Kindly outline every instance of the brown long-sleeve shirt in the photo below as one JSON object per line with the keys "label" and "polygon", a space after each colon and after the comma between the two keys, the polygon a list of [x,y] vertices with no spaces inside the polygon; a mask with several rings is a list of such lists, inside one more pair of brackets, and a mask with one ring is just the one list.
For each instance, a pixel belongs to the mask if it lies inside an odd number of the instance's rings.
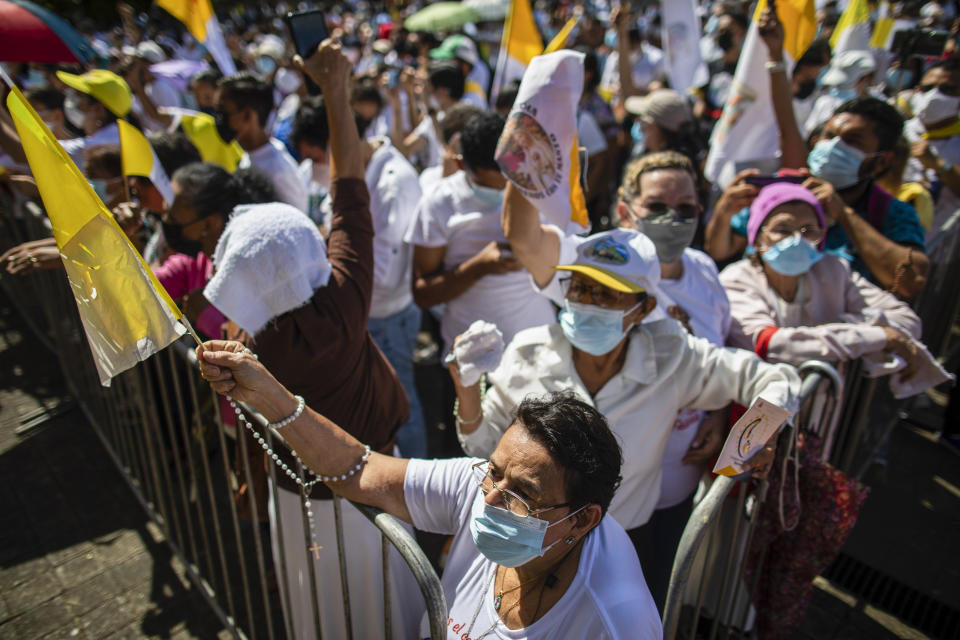
{"label": "brown long-sleeve shirt", "polygon": [[[308,406],[335,423],[376,451],[391,454],[396,432],[409,416],[409,401],[394,371],[367,331],[373,284],[373,231],[367,187],[363,179],[336,179],[331,191],[333,215],[327,255],[333,270],[328,285],[318,288],[306,305],[279,316],[253,338],[240,336],[278,380],[294,393],[303,396]],[[311,493],[314,498],[330,497],[329,489],[318,484]],[[277,474],[282,487],[296,491],[296,485],[282,474]],[[291,457],[281,453],[293,469]]]}

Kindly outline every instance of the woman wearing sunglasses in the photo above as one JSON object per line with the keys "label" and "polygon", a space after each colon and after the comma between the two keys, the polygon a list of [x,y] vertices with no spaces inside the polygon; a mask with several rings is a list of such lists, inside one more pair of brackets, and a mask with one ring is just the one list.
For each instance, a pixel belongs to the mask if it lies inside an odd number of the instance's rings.
{"label": "woman wearing sunglasses", "polygon": [[[333,423],[303,405],[303,401],[289,392],[239,342],[211,341],[197,351],[202,374],[218,392],[251,405],[279,427],[281,435],[307,467],[337,493],[353,501],[375,506],[425,531],[454,536],[442,580],[448,608],[447,639],[522,638],[662,638],[660,621],[625,531],[606,513],[620,480],[622,457],[618,442],[597,410],[567,393],[521,402],[510,427],[487,461],[465,458],[433,461],[400,459],[376,453]],[[425,621],[419,637],[430,635]]]}

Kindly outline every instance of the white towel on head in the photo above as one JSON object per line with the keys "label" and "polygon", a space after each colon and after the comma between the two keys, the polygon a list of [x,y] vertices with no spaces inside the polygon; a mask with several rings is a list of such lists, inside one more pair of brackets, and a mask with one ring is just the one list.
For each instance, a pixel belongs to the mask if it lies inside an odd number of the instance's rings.
{"label": "white towel on head", "polygon": [[250,334],[255,335],[273,318],[304,305],[318,288],[327,285],[331,272],[324,241],[315,224],[301,211],[285,203],[253,204],[235,208],[218,242],[214,255],[215,274],[204,289],[204,296],[228,318]]}

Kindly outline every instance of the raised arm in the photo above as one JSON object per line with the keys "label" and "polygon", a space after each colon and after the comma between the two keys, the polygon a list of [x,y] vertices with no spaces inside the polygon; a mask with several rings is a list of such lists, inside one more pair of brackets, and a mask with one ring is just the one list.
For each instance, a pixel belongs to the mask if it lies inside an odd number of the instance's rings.
{"label": "raised arm", "polygon": [[[360,463],[365,451],[364,444],[330,421],[306,407],[300,416],[282,428],[281,435],[309,469],[324,476],[342,476],[356,471],[344,480],[331,481],[326,484],[334,492],[353,501],[374,506],[407,522],[412,521],[402,492],[408,460],[386,456],[373,452],[365,464]],[[238,341],[207,341],[197,352],[202,375],[218,393],[230,395],[234,400],[246,402],[272,422],[284,420],[295,413],[298,403],[294,396],[269,373]]]}
{"label": "raised arm", "polygon": [[560,252],[560,240],[555,233],[550,232],[540,223],[538,210],[512,185],[507,183],[501,222],[503,229],[514,255],[520,263],[532,276],[537,286],[542,288],[549,284],[555,273],[554,268],[558,263]]}
{"label": "raised arm", "polygon": [[781,167],[797,169],[805,167],[807,154],[806,144],[800,133],[793,110],[792,91],[788,78],[783,55],[784,31],[776,13],[768,6],[761,14],[758,24],[759,34],[768,47],[768,53],[771,96],[779,132],[781,153]]}
{"label": "raised arm", "polygon": [[747,246],[747,237],[734,232],[731,223],[733,216],[743,209],[751,205],[759,191],[756,186],[746,183],[746,178],[758,174],[757,169],[748,169],[740,172],[717,201],[712,215],[705,229],[704,250],[716,261],[723,261],[742,254]]}
{"label": "raised arm", "polygon": [[330,132],[331,166],[331,181],[341,178],[353,178],[364,179],[365,171],[360,146],[361,142],[349,103],[349,94],[352,66],[348,58],[342,53],[340,45],[329,39],[321,44],[316,52],[304,61],[299,55],[294,58],[295,64],[319,86],[324,97]]}

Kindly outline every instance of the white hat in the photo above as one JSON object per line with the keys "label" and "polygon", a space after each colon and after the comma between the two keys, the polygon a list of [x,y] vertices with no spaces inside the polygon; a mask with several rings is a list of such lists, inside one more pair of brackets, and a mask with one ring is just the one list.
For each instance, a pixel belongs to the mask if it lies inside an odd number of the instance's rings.
{"label": "white hat", "polygon": [[874,73],[876,69],[876,65],[873,55],[867,51],[855,50],[841,52],[833,57],[829,67],[822,78],[821,84],[825,86],[851,86],[865,76]]}
{"label": "white hat", "polygon": [[167,57],[163,50],[156,42],[149,40],[138,43],[136,50],[136,55],[146,59],[152,64],[156,64],[165,61]]}
{"label": "white hat", "polygon": [[679,131],[683,125],[693,121],[692,113],[687,103],[681,95],[672,89],[657,89],[644,96],[629,96],[624,103],[624,108],[630,113],[650,120],[658,126],[673,132]]}
{"label": "white hat", "polygon": [[278,62],[284,59],[286,49],[283,40],[271,34],[267,34],[257,46],[255,52],[255,56],[264,56],[269,57]]}
{"label": "white hat", "polygon": [[331,273],[324,240],[314,223],[300,210],[287,204],[276,203],[245,205],[235,208],[217,244],[214,254],[215,273],[204,289],[204,296],[231,320],[251,335],[258,333],[270,320],[307,303],[316,289],[327,284]]}
{"label": "white hat", "polygon": [[660,265],[654,244],[649,238],[635,230],[619,228],[589,236],[577,249],[577,258],[573,264],[555,266],[555,269],[582,273],[603,285],[618,291],[630,293],[646,292],[656,297],[660,274]]}

